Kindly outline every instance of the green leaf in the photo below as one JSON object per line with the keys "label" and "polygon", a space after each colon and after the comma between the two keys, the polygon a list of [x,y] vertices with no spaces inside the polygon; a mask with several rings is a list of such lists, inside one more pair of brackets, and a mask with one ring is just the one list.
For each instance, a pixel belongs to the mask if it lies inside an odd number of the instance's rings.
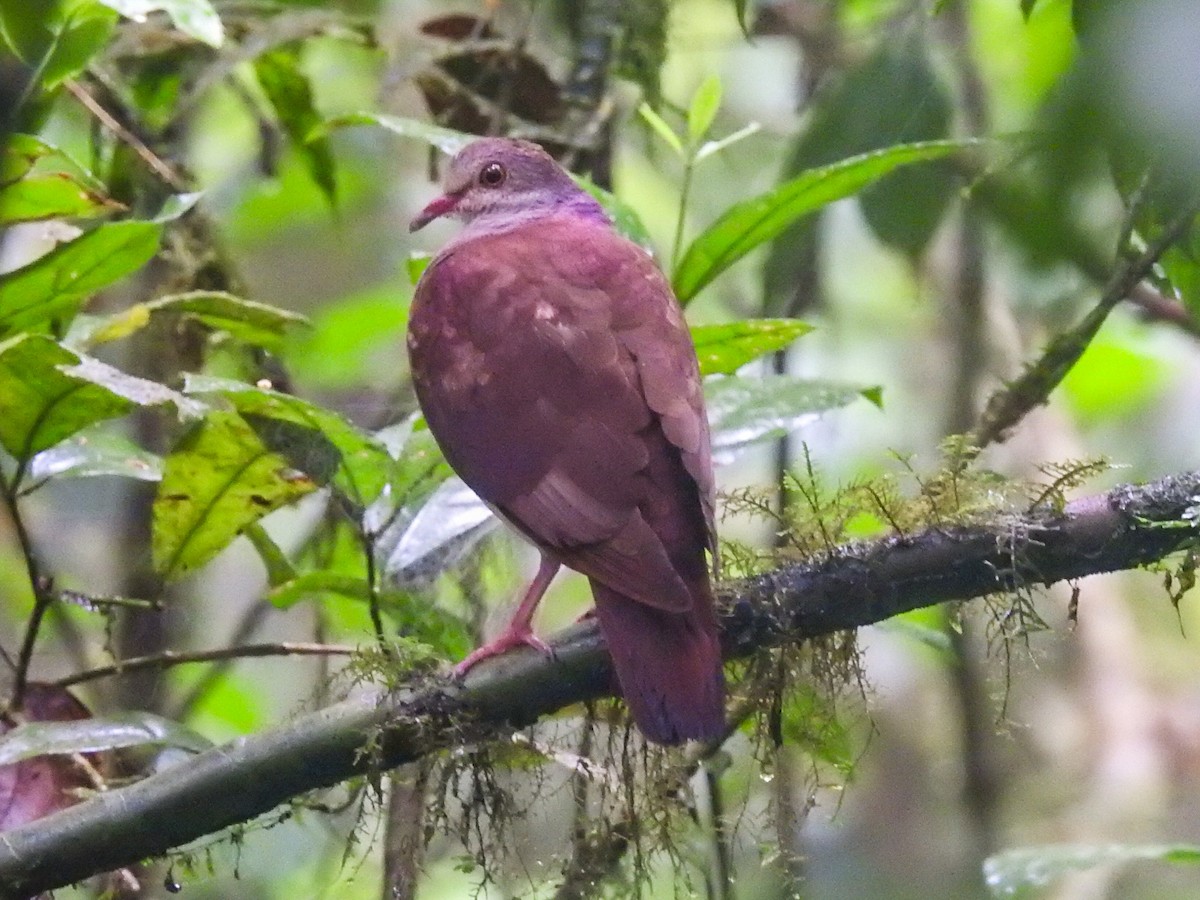
{"label": "green leaf", "polygon": [[153,316],[161,314],[177,314],[200,322],[212,330],[225,332],[241,342],[278,352],[289,333],[298,327],[309,324],[307,318],[300,314],[248,300],[224,292],[196,291],[167,296],[143,303],[135,304],[119,312],[101,316],[78,315],[63,341],[71,347],[86,350],[100,344],[122,339],[147,326]]}
{"label": "green leaf", "polygon": [[433,258],[431,254],[419,252],[411,252],[405,263],[406,273],[410,283],[415,288],[424,272],[428,267]]}
{"label": "green leaf", "polygon": [[328,137],[313,135],[323,121],[315,108],[309,79],[302,70],[295,45],[278,48],[257,57],[254,62],[256,75],[282,126],[300,154],[313,180],[321,190],[331,206],[335,206],[337,190],[333,157]]}
{"label": "green leaf", "polygon": [[0,0],[0,27],[6,41],[20,59],[32,68],[43,89],[49,91],[65,80],[81,72],[96,53],[107,44],[115,23],[115,15],[95,5],[55,1],[32,3],[27,0]]}
{"label": "green leaf", "polygon": [[26,759],[49,754],[94,753],[148,744],[172,746],[198,753],[213,747],[213,743],[181,723],[148,712],[130,711],[105,716],[66,721],[40,721],[21,724],[0,737],[0,766],[11,765]]}
{"label": "green leaf", "polygon": [[39,138],[25,134],[9,135],[6,145],[0,151],[0,186],[7,186],[21,179],[31,171],[38,160],[50,155],[54,151],[51,146]]}
{"label": "green leaf", "polygon": [[248,526],[267,514],[316,490],[317,484],[308,476],[296,471],[284,457],[271,451],[246,421],[233,412],[212,412],[186,435],[166,459],[164,472],[153,507],[152,551],[156,569],[164,578],[176,578],[209,561]]}
{"label": "green leaf", "polygon": [[995,897],[1008,897],[1024,889],[1045,887],[1053,880],[1064,875],[1101,866],[1109,866],[1144,860],[1193,865],[1200,863],[1200,845],[1179,844],[1145,845],[1112,843],[1095,845],[1081,844],[1054,844],[1006,850],[985,859],[983,868],[986,884]]}
{"label": "green leaf", "polygon": [[89,373],[80,371],[80,357],[45,336],[21,335],[0,344],[0,443],[20,462],[24,463],[34,454],[46,449],[89,425],[127,413],[138,401],[111,386],[96,383]]}
{"label": "green leaf", "polygon": [[[933,66],[926,43],[917,30],[900,40],[889,41],[855,79],[856,90],[863,96],[854,99],[850,114],[858,113],[872,127],[849,152],[862,152],[897,144],[949,138],[955,109],[948,90]],[[879,240],[913,258],[922,253],[936,231],[957,188],[957,178],[949,165],[936,164],[907,168],[894,173],[863,192],[859,200],[866,221]]]}
{"label": "green leaf", "polygon": [[702,375],[732,374],[747,363],[766,354],[785,348],[798,338],[814,329],[806,323],[795,319],[756,319],[725,324],[693,326],[691,332],[698,358]]}
{"label": "green leaf", "polygon": [[709,131],[719,109],[722,97],[722,84],[717,74],[710,74],[703,81],[692,96],[687,119],[689,136],[693,145],[697,144]]}
{"label": "green leaf", "polygon": [[685,154],[682,141],[670,126],[658,114],[649,104],[644,102],[638,106],[638,113],[681,159]]}
{"label": "green leaf", "polygon": [[612,220],[614,228],[621,234],[652,254],[654,253],[653,242],[648,231],[635,210],[612,193],[596,185],[588,179],[571,175],[577,185],[598,201]]}
{"label": "green leaf", "polygon": [[719,464],[729,463],[747,447],[782,436],[816,419],[821,413],[844,406],[863,396],[863,387],[834,382],[802,379],[785,376],[745,378],[730,375],[705,380],[705,393],[711,427],[714,460]]}
{"label": "green leaf", "polygon": [[63,244],[22,268],[0,275],[0,337],[24,330],[42,330],[54,323],[63,323],[70,320],[89,296],[137,270],[157,252],[162,226],[157,223],[126,221],[102,225],[74,240]]}
{"label": "green leaf", "polygon": [[122,205],[80,184],[63,172],[25,177],[0,189],[0,227],[20,222],[38,221],[53,218],[84,218],[102,215],[124,209]]}
{"label": "green leaf", "polygon": [[[879,42],[876,50],[839,77],[828,79],[813,99],[806,127],[800,132],[784,166],[781,180],[785,181],[810,169],[885,147],[947,136],[952,109],[945,87],[933,71],[920,28],[901,28]],[[948,166],[938,164],[899,170],[861,194],[859,203],[873,231],[880,238],[914,255],[924,247],[939,222],[955,186]],[[793,223],[774,240],[764,266],[764,287],[768,308],[786,308],[796,293],[796,287],[816,251],[816,216]]]}
{"label": "green leaf", "polygon": [[853,157],[831,165],[809,170],[774,189],[755,198],[734,205],[688,246],[673,281],[675,292],[681,303],[686,303],[715,278],[751,251],[780,234],[788,225],[834,201],[847,197],[903,166],[943,158],[961,150],[981,145],[977,140],[927,142],[902,145]]}
{"label": "green leaf", "polygon": [[287,609],[304,600],[313,599],[323,600],[331,596],[336,596],[364,602],[370,598],[370,585],[364,577],[343,574],[330,571],[314,571],[299,575],[275,587],[268,595],[268,600],[278,609]]}
{"label": "green leaf", "polygon": [[75,434],[32,457],[28,467],[29,486],[22,493],[28,493],[52,479],[80,478],[104,476],[121,476],[143,481],[160,481],[162,476],[162,458],[133,444],[129,439],[110,429],[91,428]]}
{"label": "green leaf", "polygon": [[321,139],[332,130],[357,126],[380,126],[400,136],[419,139],[447,154],[454,154],[473,141],[477,136],[430,124],[419,120],[369,112],[358,112],[329,119],[311,131],[307,137],[309,141]]}
{"label": "green leaf", "polygon": [[296,574],[295,568],[284,552],[260,523],[255,522],[245,528],[243,534],[251,542],[267,570],[268,583],[273,589],[295,578]]}
{"label": "green leaf", "polygon": [[164,11],[178,30],[215,48],[220,48],[224,39],[224,30],[219,17],[209,0],[98,0],[103,4],[136,21],[144,21],[147,14],[157,11]]}
{"label": "green leaf", "polygon": [[244,299],[228,293],[213,291],[197,291],[158,298],[143,305],[149,313],[169,312],[184,314],[215,330],[224,331],[241,342],[274,351],[281,348],[283,340],[291,330],[308,324],[307,318],[301,314],[265,304]]}
{"label": "green leaf", "polygon": [[[189,394],[216,394],[227,400],[254,428],[264,443],[321,484],[331,481],[336,489],[358,507],[365,507],[381,493],[393,469],[393,460],[381,443],[334,412],[311,404],[297,397],[234,382],[189,376],[185,389]],[[288,423],[320,436],[327,442],[331,455],[322,452],[323,447],[293,430],[273,430],[258,420]]]}

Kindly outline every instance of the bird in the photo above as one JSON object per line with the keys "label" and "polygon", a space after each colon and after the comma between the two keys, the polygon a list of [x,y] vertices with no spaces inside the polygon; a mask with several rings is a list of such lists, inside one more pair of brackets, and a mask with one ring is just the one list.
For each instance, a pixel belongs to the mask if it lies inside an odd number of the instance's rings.
{"label": "bird", "polygon": [[525,644],[550,652],[531,627],[535,610],[562,565],[586,575],[619,689],[638,728],[649,741],[665,745],[719,738],[725,730],[725,687],[713,585],[718,556],[711,443],[696,352],[680,306],[651,254],[616,231],[604,209],[543,148],[522,140],[492,137],[473,141],[454,154],[442,178],[442,192],[411,221],[412,232],[443,216],[465,225],[434,257],[415,286],[406,337],[412,382],[427,425],[450,466],[501,518],[539,550],[541,563],[505,631],[458,664],[459,676],[483,660]]}

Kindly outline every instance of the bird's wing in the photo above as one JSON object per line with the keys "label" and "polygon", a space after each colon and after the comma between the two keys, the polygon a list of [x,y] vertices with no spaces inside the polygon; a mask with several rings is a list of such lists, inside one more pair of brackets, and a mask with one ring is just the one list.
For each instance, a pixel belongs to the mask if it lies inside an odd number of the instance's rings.
{"label": "bird's wing", "polygon": [[[642,251],[602,227],[548,222],[460,244],[429,267],[418,288],[410,320],[410,351],[415,386],[429,425],[455,471],[529,538],[576,569],[638,601],[675,612],[691,608],[692,598],[668,544],[679,535],[698,531],[712,547],[712,478],[707,429],[694,352],[682,316],[660,272]],[[665,497],[652,472],[672,467],[685,469],[689,497]],[[701,528],[673,527],[671,519],[702,519]]]}

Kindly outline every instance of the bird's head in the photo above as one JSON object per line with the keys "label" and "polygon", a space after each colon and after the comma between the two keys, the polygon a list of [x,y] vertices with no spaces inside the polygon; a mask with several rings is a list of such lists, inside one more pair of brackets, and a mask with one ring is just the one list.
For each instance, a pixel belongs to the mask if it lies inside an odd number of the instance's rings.
{"label": "bird's head", "polygon": [[576,208],[581,214],[606,220],[603,210],[593,198],[576,185],[563,168],[540,147],[527,141],[493,137],[473,141],[453,157],[442,179],[443,194],[428,204],[412,221],[409,231],[417,231],[435,219],[448,215],[469,223],[485,218],[497,223],[522,221],[566,207]]}

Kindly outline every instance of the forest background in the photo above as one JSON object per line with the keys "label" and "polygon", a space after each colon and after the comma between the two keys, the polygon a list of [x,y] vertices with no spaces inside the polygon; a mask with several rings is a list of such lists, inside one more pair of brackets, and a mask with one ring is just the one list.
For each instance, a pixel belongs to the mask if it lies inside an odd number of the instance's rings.
{"label": "forest background", "polygon": [[[1200,656],[1195,652],[1200,302],[1200,12],[1184,0],[884,0],[259,3],[198,0],[1,0],[0,156],[0,685],[0,895],[17,897],[114,870],[54,896],[331,897],[1184,897],[1193,896],[1200,842]],[[414,277],[454,226],[408,236],[407,221],[432,195],[440,153],[461,146],[464,132],[513,134],[542,141],[598,191],[622,230],[657,254],[688,311],[705,373],[720,471],[731,730],[724,742],[666,752],[645,748],[605,692],[607,676],[581,578],[561,578],[538,621],[545,634],[567,629],[555,661],[523,653],[454,687],[435,674],[499,626],[532,561],[456,483],[418,421],[402,339]]]}

